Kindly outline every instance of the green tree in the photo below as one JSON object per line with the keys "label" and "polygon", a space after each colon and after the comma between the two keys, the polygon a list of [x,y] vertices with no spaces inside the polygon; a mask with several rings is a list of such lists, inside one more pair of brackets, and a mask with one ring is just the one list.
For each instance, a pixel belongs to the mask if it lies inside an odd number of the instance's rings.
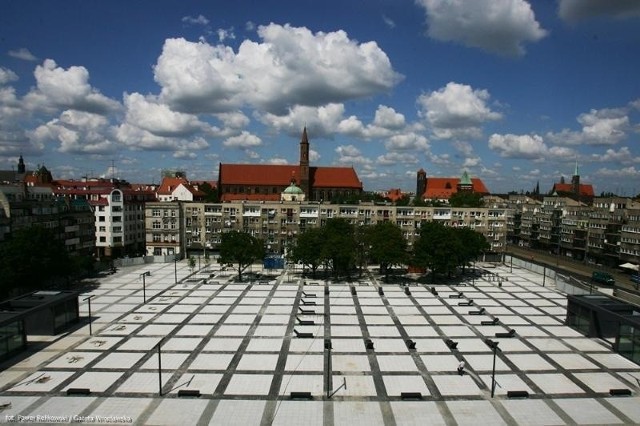
{"label": "green tree", "polygon": [[321,249],[321,256],[331,265],[334,275],[349,274],[355,262],[356,243],[354,233],[354,228],[347,220],[340,218],[328,219],[324,227],[325,239]]}
{"label": "green tree", "polygon": [[48,286],[62,279],[67,279],[73,271],[73,264],[63,242],[56,238],[54,230],[36,226],[15,231],[10,238],[0,244],[0,292],[5,297],[17,293],[21,293]]}
{"label": "green tree", "polygon": [[323,262],[322,253],[322,249],[325,239],[325,235],[324,228],[310,228],[298,235],[297,239],[288,252],[288,258],[292,263],[301,262],[305,265],[311,268],[313,277],[315,278],[317,269]]}
{"label": "green tree", "polygon": [[199,189],[205,193],[205,201],[208,202],[219,202],[219,194],[217,188],[212,187],[208,182],[203,182],[200,186],[199,184]]}
{"label": "green tree", "polygon": [[482,199],[482,195],[478,193],[469,192],[463,191],[459,191],[452,195],[449,200],[449,204],[453,207],[482,207],[484,203]]}
{"label": "green tree", "polygon": [[369,256],[372,260],[380,265],[380,270],[385,276],[385,281],[388,281],[390,268],[391,266],[404,263],[408,260],[407,247],[402,231],[398,226],[391,222],[379,222],[374,225],[366,228],[365,235],[365,241],[368,247]]}
{"label": "green tree", "polygon": [[220,254],[218,262],[222,264],[237,263],[238,277],[239,281],[242,282],[242,272],[255,261],[264,257],[264,246],[262,241],[245,232],[233,231],[222,234],[220,248]]}
{"label": "green tree", "polygon": [[460,244],[460,250],[458,253],[458,258],[459,266],[463,266],[463,270],[468,263],[475,259],[484,251],[490,249],[490,246],[485,237],[480,233],[474,230],[467,228],[452,228],[455,237]]}
{"label": "green tree", "polygon": [[454,235],[452,229],[446,227],[438,222],[422,222],[420,229],[420,236],[414,244],[413,257],[413,261],[416,266],[428,268],[431,270],[433,279],[437,273],[445,273],[450,274],[458,264],[459,251],[461,250],[461,243]]}

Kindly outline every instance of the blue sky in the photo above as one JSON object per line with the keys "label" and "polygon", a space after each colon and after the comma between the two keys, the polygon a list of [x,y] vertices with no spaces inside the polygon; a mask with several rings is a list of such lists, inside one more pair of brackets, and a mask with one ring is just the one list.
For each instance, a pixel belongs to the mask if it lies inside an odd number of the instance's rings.
{"label": "blue sky", "polygon": [[459,176],[464,170],[483,179],[492,192],[532,190],[539,180],[541,191],[547,191],[560,176],[571,177],[577,159],[582,181],[594,184],[596,192],[609,191],[628,196],[640,193],[640,2],[633,0],[461,0],[189,1],[4,1],[0,5],[0,169],[11,169],[21,153],[31,169],[42,163],[58,178],[114,176],[141,183],[159,182],[162,169],[184,169],[190,179],[216,179],[218,163],[297,163],[300,133],[306,124],[311,142],[311,164],[354,166],[367,190],[415,189],[415,172],[423,167],[429,176]]}

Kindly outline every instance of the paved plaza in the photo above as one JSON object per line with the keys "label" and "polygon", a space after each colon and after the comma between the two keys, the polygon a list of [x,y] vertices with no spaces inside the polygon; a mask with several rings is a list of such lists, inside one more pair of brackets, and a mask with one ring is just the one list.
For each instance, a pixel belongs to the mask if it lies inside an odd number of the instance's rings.
{"label": "paved plaza", "polygon": [[[185,261],[175,264],[152,264],[125,268],[100,280],[100,285],[80,296],[83,324],[65,335],[41,339],[40,345],[0,366],[0,422],[21,421],[30,423],[68,421],[147,424],[286,425],[324,425],[631,424],[640,424],[639,366],[612,352],[606,343],[585,337],[564,325],[567,298],[553,288],[542,286],[542,277],[526,270],[499,266],[487,270],[502,277],[501,285],[487,275],[463,285],[409,286],[383,284],[372,274],[352,283],[307,279],[287,273],[247,283],[233,282],[234,274],[214,264],[192,275]],[[495,360],[495,397],[490,397],[495,355],[484,339],[499,342]],[[630,389],[632,396],[610,396],[610,389]],[[91,297],[92,324],[90,336],[87,297]],[[528,397],[510,398],[507,393],[526,391]],[[459,375],[456,367],[464,360],[465,374]]]}

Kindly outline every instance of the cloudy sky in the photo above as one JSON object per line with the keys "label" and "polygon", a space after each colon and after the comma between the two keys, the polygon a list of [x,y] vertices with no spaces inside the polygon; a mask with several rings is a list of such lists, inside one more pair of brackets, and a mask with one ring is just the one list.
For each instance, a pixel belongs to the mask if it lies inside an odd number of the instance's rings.
{"label": "cloudy sky", "polygon": [[152,1],[4,0],[0,6],[0,169],[12,169],[21,153],[31,169],[42,163],[58,178],[114,176],[137,182],[159,182],[162,169],[185,169],[190,179],[217,179],[218,163],[297,163],[301,128],[308,127],[313,165],[354,166],[368,191],[398,187],[415,191],[415,172],[423,167],[429,176],[459,176],[464,170],[483,179],[492,192],[532,190],[538,181],[543,192],[562,176],[570,177],[578,160],[582,181],[594,183],[597,194],[604,190],[630,196],[640,193],[640,1],[634,0],[371,0]]}

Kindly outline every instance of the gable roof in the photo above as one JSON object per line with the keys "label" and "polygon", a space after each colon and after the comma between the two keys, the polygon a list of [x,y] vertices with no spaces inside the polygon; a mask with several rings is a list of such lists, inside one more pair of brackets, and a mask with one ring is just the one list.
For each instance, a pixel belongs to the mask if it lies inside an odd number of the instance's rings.
{"label": "gable roof", "polygon": [[[555,183],[552,189],[552,192],[557,192],[572,193],[574,192],[574,188],[573,184],[569,183]],[[594,197],[594,192],[592,184],[579,184],[579,191],[581,196]]]}
{"label": "gable roof", "polygon": [[362,182],[360,182],[356,173],[353,167],[310,167],[310,183],[313,188],[333,188],[337,187],[344,188],[362,189]]}
{"label": "gable roof", "polygon": [[[286,186],[290,184],[292,177],[299,181],[300,170],[298,165],[234,164],[220,164],[220,184],[225,185]],[[359,180],[354,169],[345,167],[309,167],[309,174],[310,185],[314,188],[347,188],[362,189],[362,184]]]}
{"label": "gable roof", "polygon": [[170,195],[181,185],[186,188],[189,192],[195,196],[204,196],[204,192],[200,190],[196,189],[188,182],[186,178],[180,177],[164,177],[161,183],[156,192],[157,195]]}
{"label": "gable roof", "polygon": [[278,165],[256,164],[220,164],[219,171],[219,176],[220,184],[245,185],[259,185],[288,186],[291,180],[292,176],[296,177],[299,173],[299,166],[295,165]]}
{"label": "gable roof", "polygon": [[[426,181],[426,188],[422,198],[429,199],[448,199],[457,192],[457,186],[460,181],[458,178],[448,178],[428,177]],[[473,193],[489,194],[489,191],[481,179],[477,178],[471,178],[471,182],[473,183]]]}

